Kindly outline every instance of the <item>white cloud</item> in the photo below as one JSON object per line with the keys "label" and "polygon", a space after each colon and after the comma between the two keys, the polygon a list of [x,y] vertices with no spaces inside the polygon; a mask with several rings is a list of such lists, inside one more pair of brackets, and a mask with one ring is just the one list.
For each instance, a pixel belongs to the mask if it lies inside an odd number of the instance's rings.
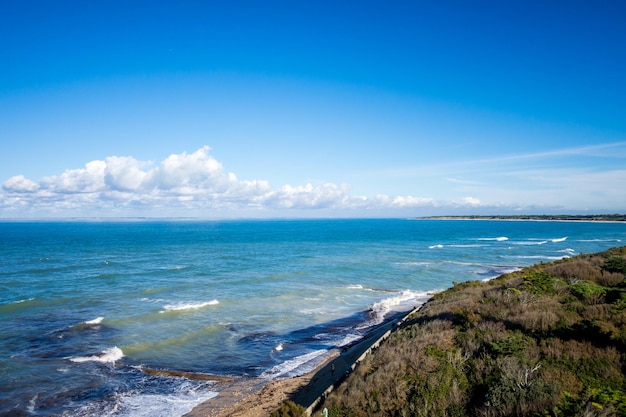
{"label": "white cloud", "polygon": [[149,177],[148,180],[149,184],[157,188],[165,190],[178,190],[185,187],[199,188],[207,190],[224,190],[236,180],[236,177],[224,173],[222,165],[208,153],[210,148],[206,146],[193,153],[172,154],[163,161],[159,167],[148,173]]}
{"label": "white cloud", "polygon": [[341,186],[330,183],[314,186],[310,183],[304,186],[299,186],[283,185],[277,192],[271,193],[265,196],[265,200],[271,205],[281,208],[347,208],[354,204],[350,195],[348,186]]}
{"label": "white cloud", "polygon": [[377,195],[377,201],[383,206],[387,206],[395,208],[416,208],[428,206],[437,206],[438,204],[432,198],[428,198],[409,196],[398,196],[391,198],[385,195]]}
{"label": "white cloud", "polygon": [[36,191],[39,187],[37,183],[26,178],[22,175],[18,175],[10,178],[6,181],[2,185],[5,190],[18,193],[23,192],[32,192]]}
{"label": "white cloud", "polygon": [[[211,155],[209,147],[203,147],[192,153],[172,154],[158,164],[148,161],[141,161],[129,156],[113,156],[87,163],[84,168],[70,169],[58,175],[48,176],[37,182],[18,175],[3,182],[0,194],[0,215],[8,217],[15,216],[187,216],[210,217],[214,215],[236,217],[242,213],[253,216],[271,216],[278,213],[283,216],[314,216],[316,212],[328,215],[405,215],[497,209],[512,211],[519,207],[513,201],[516,190],[486,191],[490,185],[476,183],[472,190],[465,190],[463,194],[472,196],[446,200],[412,195],[391,196],[382,194],[371,197],[353,194],[350,185],[332,183],[272,186],[265,180],[239,180],[235,174],[226,172],[222,164]],[[552,172],[529,171],[509,172],[510,176],[523,176],[535,185],[542,184],[542,190],[554,197],[538,194],[542,203],[559,205],[554,189],[577,189],[598,195],[609,186],[615,197],[602,195],[603,201],[626,201],[621,185],[626,183],[626,170],[597,173],[578,171],[555,177]],[[487,195],[501,195],[506,202],[490,203]],[[467,180],[458,180],[447,177],[448,182],[474,184]],[[523,201],[530,201],[532,195],[525,195]]]}
{"label": "white cloud", "polygon": [[465,197],[462,201],[464,206],[465,205],[466,205],[474,207],[481,206],[482,204],[481,200],[477,198],[473,197]]}
{"label": "white cloud", "polygon": [[116,190],[125,190],[129,191],[139,189],[142,185],[148,173],[141,171],[143,167],[148,165],[148,163],[143,163],[131,157],[122,157],[112,156],[105,159],[104,181],[107,186]]}
{"label": "white cloud", "polygon": [[106,166],[105,161],[92,161],[86,164],[85,168],[67,170],[60,175],[56,176],[45,177],[39,184],[42,190],[47,190],[53,193],[91,193],[100,191],[105,188],[104,174]]}
{"label": "white cloud", "polygon": [[443,178],[447,181],[454,184],[463,185],[480,185],[480,182],[476,181],[468,180],[464,179],[452,178]]}

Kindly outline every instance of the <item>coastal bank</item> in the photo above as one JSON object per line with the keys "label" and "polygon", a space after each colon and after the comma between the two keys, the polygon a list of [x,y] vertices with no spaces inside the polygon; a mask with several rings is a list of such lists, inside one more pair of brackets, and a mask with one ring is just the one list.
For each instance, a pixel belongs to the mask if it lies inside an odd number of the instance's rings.
{"label": "coastal bank", "polygon": [[375,328],[356,344],[341,352],[335,352],[318,369],[302,377],[273,382],[240,398],[237,402],[212,414],[198,407],[189,416],[227,416],[250,417],[274,414],[282,402],[289,401],[307,415],[321,416],[324,407],[330,416],[412,415],[435,416],[526,416],[542,414],[557,416],[625,416],[626,410],[626,246],[595,254],[585,254],[549,263],[541,263],[485,282],[471,281],[458,284],[438,294],[418,309],[388,321]]}

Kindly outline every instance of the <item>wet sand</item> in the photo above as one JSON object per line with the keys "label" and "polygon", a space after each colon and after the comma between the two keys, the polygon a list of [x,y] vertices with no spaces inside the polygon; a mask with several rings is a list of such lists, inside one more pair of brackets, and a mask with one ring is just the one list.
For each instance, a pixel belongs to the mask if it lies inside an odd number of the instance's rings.
{"label": "wet sand", "polygon": [[343,348],[329,351],[329,357],[313,371],[305,375],[287,379],[268,382],[257,378],[243,378],[234,380],[230,382],[220,382],[216,389],[220,391],[218,396],[207,401],[197,406],[184,417],[266,417],[279,408],[281,403],[289,399],[306,408],[314,409],[319,398],[327,394],[344,379],[346,375],[354,369],[358,362],[381,342],[411,314],[411,312],[401,313],[396,315],[370,330],[364,337],[353,344]]}

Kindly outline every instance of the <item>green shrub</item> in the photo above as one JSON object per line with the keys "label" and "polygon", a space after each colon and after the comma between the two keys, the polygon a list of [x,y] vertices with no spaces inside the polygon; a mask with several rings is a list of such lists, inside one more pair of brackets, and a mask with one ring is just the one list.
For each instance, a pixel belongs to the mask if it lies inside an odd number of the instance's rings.
{"label": "green shrub", "polygon": [[564,280],[569,283],[574,283],[580,281],[584,281],[597,282],[602,276],[601,270],[594,266],[587,260],[578,260],[558,264],[545,268],[545,271],[551,275]]}
{"label": "green shrub", "polygon": [[533,341],[530,338],[520,333],[515,333],[510,336],[500,340],[491,342],[489,346],[491,350],[495,353],[502,355],[514,355],[523,351]]}
{"label": "green shrub", "polygon": [[288,400],[282,403],[279,409],[271,413],[270,417],[301,417],[306,416],[306,409],[303,407],[294,403],[293,401]]}
{"label": "green shrub", "polygon": [[[579,397],[567,392],[562,392],[562,401],[552,410],[554,415],[558,416],[589,415],[611,415],[626,416],[626,393],[622,390],[618,390],[608,388],[604,389],[590,389],[584,393]],[[601,414],[596,413],[601,410],[605,412]]]}
{"label": "green shrub", "polygon": [[626,391],[619,389],[613,389],[608,387],[606,388],[591,390],[590,401],[600,404],[604,408],[612,408],[618,415],[622,416],[626,415]]}
{"label": "green shrub", "polygon": [[523,287],[525,289],[529,292],[536,295],[552,294],[556,294],[556,291],[554,287],[555,281],[553,277],[549,274],[543,271],[532,271],[523,278],[524,282]]}
{"label": "green shrub", "polygon": [[593,303],[597,304],[603,299],[606,292],[606,288],[600,286],[585,282],[580,282],[569,286],[570,292],[579,299],[588,303]]}
{"label": "green shrub", "polygon": [[609,272],[615,272],[619,273],[626,274],[626,258],[619,256],[614,256],[605,261],[603,269]]}

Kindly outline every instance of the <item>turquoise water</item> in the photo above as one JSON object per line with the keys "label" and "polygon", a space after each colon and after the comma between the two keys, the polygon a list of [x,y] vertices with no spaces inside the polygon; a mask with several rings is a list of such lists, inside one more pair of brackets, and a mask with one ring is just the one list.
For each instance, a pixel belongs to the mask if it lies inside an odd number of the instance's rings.
{"label": "turquoise water", "polygon": [[453,281],[488,279],[520,267],[582,253],[601,251],[626,241],[626,224],[557,222],[367,220],[222,221],[218,222],[156,221],[0,222],[0,411],[21,410],[30,415],[85,415],[160,416],[181,415],[218,392],[211,382],[149,376],[140,367],[275,379],[304,373],[317,364],[330,349],[358,339],[366,329],[391,313],[406,310],[425,301],[431,293],[451,286]]}

